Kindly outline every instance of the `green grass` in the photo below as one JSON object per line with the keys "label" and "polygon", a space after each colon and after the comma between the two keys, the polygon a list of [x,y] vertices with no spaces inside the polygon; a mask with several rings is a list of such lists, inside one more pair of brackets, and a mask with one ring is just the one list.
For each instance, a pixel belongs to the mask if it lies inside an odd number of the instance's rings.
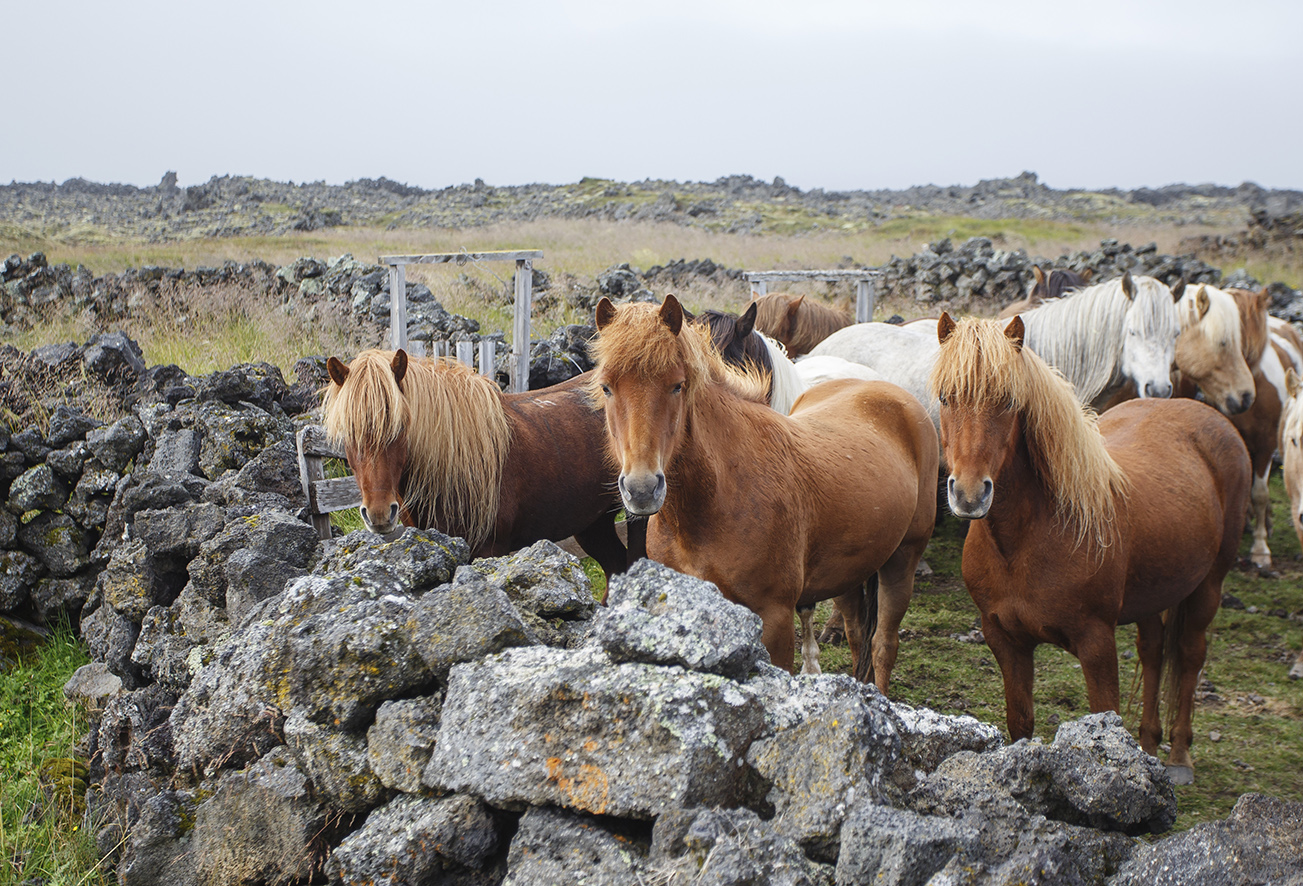
{"label": "green grass", "polygon": [[[1226,817],[1241,793],[1256,792],[1303,802],[1303,681],[1290,681],[1286,674],[1303,641],[1303,624],[1281,617],[1281,613],[1303,613],[1303,554],[1289,521],[1288,503],[1278,474],[1271,483],[1275,531],[1271,543],[1277,573],[1265,575],[1248,566],[1231,571],[1223,589],[1243,601],[1247,609],[1221,608],[1210,631],[1208,656],[1194,714],[1196,783],[1179,789],[1177,830]],[[960,522],[947,513],[924,556],[934,573],[917,581],[915,595],[902,624],[900,652],[891,687],[892,699],[950,714],[967,714],[1005,729],[1003,685],[998,667],[985,644],[957,640],[980,626],[979,614],[959,576],[962,543]],[[1037,649],[1035,690],[1036,736],[1050,742],[1059,723],[1089,713],[1084,680],[1076,658],[1050,645]],[[1140,715],[1138,695],[1127,701],[1137,680],[1134,625],[1118,628],[1119,670],[1126,726],[1137,735]],[[825,672],[849,672],[849,653],[844,645],[822,647],[821,664]],[[817,630],[831,613],[831,605],[821,604],[816,615]],[[1252,539],[1245,535],[1240,555],[1246,558]]]}
{"label": "green grass", "polygon": [[0,886],[30,882],[73,884],[106,882],[97,870],[98,854],[84,817],[84,771],[74,761],[74,745],[88,727],[84,715],[63,698],[62,687],[77,668],[89,660],[65,623],[41,647],[21,653],[0,675],[0,832]]}

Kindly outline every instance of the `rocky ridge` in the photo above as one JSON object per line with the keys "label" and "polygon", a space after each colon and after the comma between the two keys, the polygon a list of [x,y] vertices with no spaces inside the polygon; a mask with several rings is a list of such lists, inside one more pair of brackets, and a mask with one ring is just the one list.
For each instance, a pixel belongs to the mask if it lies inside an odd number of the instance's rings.
{"label": "rocky ridge", "polygon": [[1159,188],[1088,190],[1048,188],[1030,171],[1010,179],[985,180],[973,186],[924,186],[905,189],[840,192],[790,187],[780,176],[769,183],[744,175],[726,176],[709,183],[650,180],[628,183],[589,178],[567,185],[493,186],[480,181],[430,191],[385,179],[362,179],[342,184],[275,182],[243,176],[216,176],[203,184],[180,188],[171,171],[154,187],[96,183],[77,178],[61,183],[14,183],[0,186],[0,220],[41,236],[85,237],[106,235],[159,241],[195,237],[278,234],[347,225],[462,228],[551,217],[666,222],[730,232],[752,232],[871,226],[891,218],[924,215],[1152,223],[1242,225],[1254,207],[1269,207],[1272,212],[1297,210],[1303,203],[1301,192],[1268,190],[1249,182],[1232,188],[1214,185],[1171,185]]}

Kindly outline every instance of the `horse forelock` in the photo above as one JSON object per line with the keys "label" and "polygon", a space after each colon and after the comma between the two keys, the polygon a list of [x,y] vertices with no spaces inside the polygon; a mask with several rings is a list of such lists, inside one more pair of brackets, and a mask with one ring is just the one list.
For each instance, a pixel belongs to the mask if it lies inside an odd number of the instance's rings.
{"label": "horse forelock", "polygon": [[707,329],[695,323],[684,323],[676,335],[660,320],[659,305],[636,303],[619,307],[614,316],[601,330],[592,347],[596,368],[589,390],[596,402],[602,402],[601,386],[615,379],[629,377],[644,379],[666,375],[681,365],[684,373],[684,393],[690,409],[697,390],[712,383],[724,384],[742,398],[764,403],[768,401],[770,375],[753,363],[743,367],[731,367],[726,363],[713,343]]}
{"label": "horse forelock", "polygon": [[1075,530],[1077,543],[1091,542],[1101,550],[1111,544],[1115,534],[1116,495],[1125,494],[1129,486],[1123,471],[1107,451],[1093,411],[1081,403],[1069,382],[1028,347],[1017,348],[1005,334],[1003,322],[965,317],[941,346],[931,377],[931,392],[951,403],[979,409],[1010,408],[1021,414],[1028,445],[1028,450],[1061,518]]}
{"label": "horse forelock", "polygon": [[393,352],[370,349],[359,353],[349,365],[349,372],[343,387],[332,381],[326,390],[323,405],[323,423],[329,438],[337,445],[371,453],[379,452],[395,441],[403,432],[409,420],[408,405],[396,381],[391,367]]}
{"label": "horse forelock", "polygon": [[[1242,323],[1239,309],[1234,298],[1229,292],[1207,285],[1187,286],[1178,306],[1182,330],[1193,329],[1212,342],[1230,341],[1236,351],[1242,351]],[[1209,298],[1209,308],[1201,317],[1198,312],[1197,297],[1201,289]]]}
{"label": "horse forelock", "polygon": [[[445,533],[465,537],[473,550],[490,536],[500,503],[500,487],[511,436],[499,390],[493,382],[452,360],[410,358],[400,389],[390,367],[394,351],[362,351],[350,365],[349,377],[342,388],[332,384],[325,409],[327,433],[339,442],[351,442],[363,451],[374,452],[406,433],[408,459],[403,503],[410,513],[437,516]],[[378,403],[382,403],[379,416],[366,416]]]}

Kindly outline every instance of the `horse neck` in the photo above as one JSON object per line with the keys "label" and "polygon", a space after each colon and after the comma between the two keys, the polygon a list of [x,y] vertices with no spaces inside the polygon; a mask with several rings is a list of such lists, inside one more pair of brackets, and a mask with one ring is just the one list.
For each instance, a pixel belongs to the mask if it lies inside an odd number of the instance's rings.
{"label": "horse neck", "polygon": [[988,513],[979,523],[1006,560],[1012,559],[1014,552],[1026,549],[1026,540],[1030,533],[1044,531],[1043,527],[1057,525],[1055,518],[1056,508],[1053,496],[1040,479],[1033,462],[1026,434],[1020,423],[1018,441],[992,477],[995,488],[995,497]]}
{"label": "horse neck", "polygon": [[682,434],[667,468],[667,495],[659,516],[681,532],[686,532],[693,522],[703,519],[708,520],[718,498],[723,479],[724,461],[721,456],[744,441],[755,442],[755,418],[747,414],[752,407],[760,407],[762,414],[771,410],[742,399],[722,384],[711,382],[695,392],[691,409],[685,417]]}

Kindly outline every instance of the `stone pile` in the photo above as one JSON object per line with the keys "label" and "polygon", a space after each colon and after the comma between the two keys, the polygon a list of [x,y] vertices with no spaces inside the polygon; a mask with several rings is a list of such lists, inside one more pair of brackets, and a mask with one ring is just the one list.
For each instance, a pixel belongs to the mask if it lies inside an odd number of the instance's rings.
{"label": "stone pile", "polygon": [[[387,538],[359,532],[321,542],[305,519],[292,440],[301,422],[293,389],[265,367],[245,366],[199,378],[157,368],[138,373],[131,413],[107,425],[68,409],[53,416],[45,434],[26,430],[4,441],[6,518],[14,529],[4,570],[6,608],[28,618],[70,613],[94,659],[65,689],[91,712],[89,821],[123,884],[251,883],[631,883],[898,883],[1127,882],[1183,875],[1213,851],[1231,883],[1291,874],[1303,849],[1299,804],[1247,798],[1227,822],[1149,845],[1135,837],[1168,829],[1175,815],[1174,792],[1161,763],[1143,754],[1114,714],[1065,723],[1052,743],[1004,743],[991,725],[897,704],[845,676],[793,677],[769,665],[757,615],[724,600],[714,586],[645,561],[612,583],[609,607],[599,608],[580,562],[547,541],[507,557],[470,561],[465,541],[414,528]],[[1269,828],[1279,849],[1252,857],[1232,854],[1258,828]]]}

